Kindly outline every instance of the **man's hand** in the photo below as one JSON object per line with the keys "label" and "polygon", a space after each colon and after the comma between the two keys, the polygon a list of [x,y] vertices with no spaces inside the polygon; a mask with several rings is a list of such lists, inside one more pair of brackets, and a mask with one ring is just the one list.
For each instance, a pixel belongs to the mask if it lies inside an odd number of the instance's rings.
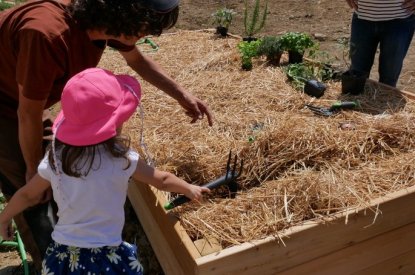
{"label": "man's hand", "polygon": [[415,0],[404,0],[403,5],[402,3],[402,7],[408,10],[409,12],[414,13],[415,11]]}
{"label": "man's hand", "polygon": [[346,0],[346,1],[350,8],[351,8],[355,10],[359,9],[358,8],[358,0]]}
{"label": "man's hand", "polygon": [[194,96],[183,88],[175,81],[155,62],[149,57],[144,55],[136,48],[135,48],[129,52],[120,52],[127,62],[128,65],[144,79],[173,98],[177,100],[180,105],[185,109],[186,114],[192,118],[191,122],[193,123],[200,119],[203,119],[205,114],[207,118],[209,125],[213,126],[213,116],[206,103]]}

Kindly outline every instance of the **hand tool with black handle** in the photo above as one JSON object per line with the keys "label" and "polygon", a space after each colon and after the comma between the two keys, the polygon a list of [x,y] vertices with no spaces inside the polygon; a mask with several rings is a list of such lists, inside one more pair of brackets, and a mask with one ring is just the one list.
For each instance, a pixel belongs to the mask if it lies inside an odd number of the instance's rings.
{"label": "hand tool with black handle", "polygon": [[319,115],[325,116],[329,116],[333,115],[339,111],[345,109],[353,109],[357,107],[358,105],[356,102],[352,101],[345,101],[343,102],[337,102],[328,108],[315,106],[308,104],[305,105],[306,107],[315,113]]}
{"label": "hand tool with black handle", "polygon": [[[243,167],[243,159],[240,165],[239,171],[236,171],[237,167],[237,156],[235,156],[233,164],[233,168],[230,167],[231,161],[231,153],[230,151],[227,163],[226,174],[202,186],[212,190],[224,185],[228,186],[232,198],[234,198],[236,194],[238,187],[236,179],[241,175]],[[167,203],[164,207],[167,211],[174,208],[191,200],[182,194],[171,201]]]}

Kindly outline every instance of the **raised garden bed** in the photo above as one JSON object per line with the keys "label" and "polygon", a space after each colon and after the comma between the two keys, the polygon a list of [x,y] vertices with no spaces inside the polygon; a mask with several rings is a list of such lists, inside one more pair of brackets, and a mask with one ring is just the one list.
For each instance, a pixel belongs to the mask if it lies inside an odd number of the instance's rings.
{"label": "raised garden bed", "polygon": [[[226,189],[215,192],[202,204],[186,204],[168,213],[162,207],[166,201],[165,193],[155,192],[145,184],[130,188],[129,197],[166,274],[257,274],[346,273],[393,274],[398,272],[411,273],[415,268],[412,258],[415,252],[413,233],[415,218],[414,211],[410,206],[414,199],[415,143],[415,104],[408,98],[413,96],[369,80],[362,96],[342,95],[340,83],[329,83],[324,95],[318,100],[291,88],[282,69],[268,67],[265,60],[256,60],[252,71],[247,72],[240,69],[240,61],[236,46],[239,40],[234,38],[216,39],[214,33],[200,31],[171,34],[155,39],[160,48],[158,52],[150,52],[176,80],[193,93],[207,101],[215,114],[215,125],[210,128],[206,122],[190,125],[175,101],[143,82],[144,138],[157,167],[171,171],[195,184],[203,184],[223,174],[228,153],[230,149],[246,162],[239,190],[235,199],[227,198]],[[355,110],[342,111],[333,117],[318,117],[303,106],[307,104],[329,106],[338,100],[346,101],[359,100],[359,107]],[[101,65],[120,73],[131,73],[116,53],[109,51]],[[136,147],[141,127],[138,115],[124,128],[131,134]],[[345,122],[354,126],[346,130],[338,126]],[[282,66],[289,59],[284,54]]]}
{"label": "raised garden bed", "polygon": [[129,191],[129,196],[157,256],[166,274],[357,274],[411,274],[415,269],[415,237],[415,208],[410,207],[415,199],[415,188],[413,187],[396,192],[372,201],[369,206],[379,212],[374,213],[367,208],[351,210],[350,212],[340,213],[317,221],[307,222],[280,232],[275,232],[276,236],[266,238],[219,250],[219,247],[207,243],[203,244],[194,243],[174,215],[167,214],[163,208],[164,196],[159,196],[144,184],[139,187],[132,185]]}

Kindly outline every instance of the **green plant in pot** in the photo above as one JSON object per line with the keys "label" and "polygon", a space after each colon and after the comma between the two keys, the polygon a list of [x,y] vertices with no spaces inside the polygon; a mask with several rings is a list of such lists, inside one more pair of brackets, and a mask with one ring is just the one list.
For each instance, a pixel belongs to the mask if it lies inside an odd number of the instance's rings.
{"label": "green plant in pot", "polygon": [[216,10],[216,12],[211,15],[214,19],[214,23],[216,26],[216,33],[222,36],[222,37],[226,37],[228,32],[229,27],[232,23],[233,17],[236,13],[233,9],[223,8]]}
{"label": "green plant in pot", "polygon": [[276,36],[266,36],[261,39],[261,41],[259,44],[257,53],[260,57],[262,55],[266,56],[268,63],[275,66],[279,66],[280,63],[280,59],[282,55],[283,51],[282,43],[280,37]]}
{"label": "green plant in pot", "polygon": [[252,64],[252,60],[253,58],[258,56],[258,49],[261,42],[261,39],[253,41],[242,41],[238,44],[238,48],[241,55],[242,65],[242,69],[247,70],[247,71],[251,70],[253,66]]}
{"label": "green plant in pot", "polygon": [[255,0],[255,3],[251,14],[249,14],[248,10],[252,9],[251,8],[248,4],[248,0],[244,0],[245,7],[244,10],[244,27],[245,33],[244,31],[245,38],[244,36],[243,40],[248,42],[253,41],[257,39],[257,38],[253,36],[258,33],[265,25],[266,18],[267,16],[268,4],[267,0],[265,1],[265,5],[261,16],[260,11],[261,6],[260,4],[260,0]]}
{"label": "green plant in pot", "polygon": [[348,70],[341,75],[342,93],[347,94],[358,95],[363,93],[364,91],[366,80],[368,78],[368,74],[363,72],[358,71],[351,69]]}
{"label": "green plant in pot", "polygon": [[287,32],[281,36],[282,45],[285,50],[288,51],[289,59],[289,64],[297,63],[301,63],[303,59],[304,54],[307,49],[314,48],[318,46],[313,40],[310,35],[306,33],[298,32]]}
{"label": "green plant in pot", "polygon": [[324,95],[325,90],[327,88],[325,84],[318,80],[318,76],[316,76],[316,72],[311,64],[301,63],[294,63],[288,65],[285,69],[285,71],[289,80],[292,81],[293,85],[296,89],[301,90],[305,93],[311,96],[318,98]]}

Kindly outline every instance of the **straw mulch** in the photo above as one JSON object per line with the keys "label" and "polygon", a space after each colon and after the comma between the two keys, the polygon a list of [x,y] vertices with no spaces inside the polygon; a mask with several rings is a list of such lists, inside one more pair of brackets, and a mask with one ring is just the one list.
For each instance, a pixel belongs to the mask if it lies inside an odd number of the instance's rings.
{"label": "straw mulch", "polygon": [[[323,98],[314,99],[292,88],[281,68],[268,67],[264,60],[256,60],[252,71],[240,70],[240,60],[236,45],[240,40],[236,38],[218,39],[212,32],[200,31],[183,31],[178,33],[163,35],[153,39],[161,48],[155,52],[147,52],[174,78],[184,87],[208,103],[215,116],[214,127],[209,127],[206,121],[190,124],[181,107],[172,99],[147,83],[143,82],[144,138],[151,156],[158,168],[173,172],[192,183],[200,185],[223,175],[230,150],[244,161],[244,170],[239,182],[239,190],[235,199],[228,198],[226,188],[215,190],[202,204],[190,203],[172,210],[181,220],[191,238],[215,238],[225,247],[278,234],[284,229],[308,220],[318,220],[337,212],[366,206],[376,212],[376,206],[369,205],[370,200],[401,189],[414,185],[415,157],[415,126],[414,103],[395,92],[367,85],[364,95],[356,96],[341,95],[339,83],[331,83]],[[303,105],[307,103],[322,106],[329,106],[338,100],[357,100],[361,103],[358,109],[345,111],[331,117],[316,116]],[[134,74],[125,64],[116,52],[108,50],[100,66],[120,73]],[[141,121],[138,113],[125,128],[130,134],[136,147],[140,138]],[[353,129],[343,129],[339,126],[345,122],[350,123]],[[144,52],[150,49],[142,45]]]}

